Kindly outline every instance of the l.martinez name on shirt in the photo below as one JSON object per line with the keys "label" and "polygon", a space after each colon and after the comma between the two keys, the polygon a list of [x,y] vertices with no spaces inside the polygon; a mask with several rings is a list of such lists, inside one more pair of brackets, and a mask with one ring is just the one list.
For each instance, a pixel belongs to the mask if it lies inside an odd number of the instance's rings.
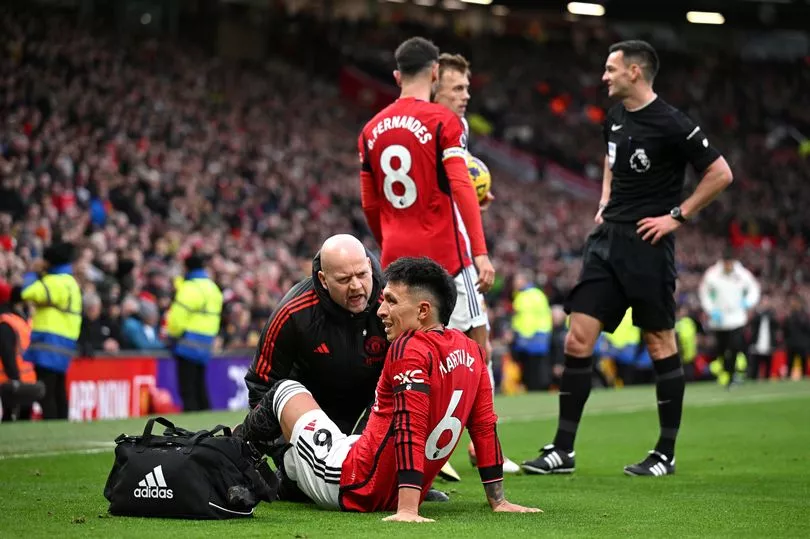
{"label": "l.martinez name on shirt", "polygon": [[379,135],[391,129],[404,129],[411,132],[418,140],[421,144],[425,144],[429,142],[433,139],[432,133],[428,132],[428,127],[424,125],[421,121],[411,116],[394,116],[382,119],[372,130],[372,137],[368,142],[368,149],[372,150]]}
{"label": "l.martinez name on shirt", "polygon": [[472,366],[475,361],[474,357],[470,355],[467,351],[460,349],[456,349],[449,354],[443,361],[439,363],[439,368],[440,372],[443,376],[449,373],[459,366],[466,366],[472,373],[473,369]]}

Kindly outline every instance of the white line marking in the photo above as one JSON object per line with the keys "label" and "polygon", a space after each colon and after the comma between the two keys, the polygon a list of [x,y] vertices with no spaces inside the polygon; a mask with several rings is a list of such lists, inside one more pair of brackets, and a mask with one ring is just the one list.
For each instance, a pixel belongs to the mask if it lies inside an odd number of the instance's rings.
{"label": "white line marking", "polygon": [[[687,400],[684,405],[684,411],[688,413],[688,409],[731,405],[742,403],[752,403],[787,400],[798,398],[806,398],[806,394],[796,393],[787,393],[783,394],[766,394],[729,396],[723,395],[692,403]],[[638,404],[597,409],[586,411],[582,416],[625,414],[655,409],[655,400],[651,399],[649,404]],[[558,418],[557,405],[554,408],[544,413],[514,416],[499,416],[499,423],[518,423]]]}
{"label": "white line marking", "polygon": [[95,446],[83,449],[67,449],[43,452],[37,452],[15,453],[4,455],[0,455],[0,460],[25,459],[43,457],[50,457],[74,454],[95,454],[109,452],[115,447],[114,442],[98,442],[93,444],[87,444]]}
{"label": "white line marking", "polygon": [[[805,393],[791,393],[760,394],[750,395],[721,395],[692,403],[687,400],[684,407],[686,412],[691,408],[699,408],[720,406],[741,403],[752,403],[787,400],[808,397]],[[115,446],[115,442],[89,442],[83,444],[84,448],[77,448],[40,452],[13,453],[4,455],[0,454],[0,461],[18,459],[43,458],[75,454],[96,454],[110,452]],[[592,409],[586,412],[587,416],[601,415],[624,414],[655,409],[655,399],[651,398],[649,404],[640,404]],[[503,416],[499,418],[499,423],[520,423],[541,420],[548,420],[557,418],[557,404],[544,413],[528,415],[512,416]]]}

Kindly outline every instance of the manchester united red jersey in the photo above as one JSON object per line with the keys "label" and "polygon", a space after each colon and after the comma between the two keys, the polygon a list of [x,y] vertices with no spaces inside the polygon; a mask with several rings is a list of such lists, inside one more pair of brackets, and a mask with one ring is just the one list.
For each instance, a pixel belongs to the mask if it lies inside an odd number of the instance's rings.
{"label": "manchester united red jersey", "polygon": [[503,459],[496,431],[497,418],[494,412],[490,379],[484,361],[481,347],[458,330],[446,329],[430,331],[409,331],[397,338],[390,347],[377,389],[375,402],[365,430],[349,452],[342,467],[340,486],[340,503],[343,510],[367,512],[396,509],[399,487],[421,488],[423,499],[436,476],[455,448],[466,426],[475,446],[482,482],[501,481]]}
{"label": "manchester united red jersey", "polygon": [[402,256],[428,256],[440,264],[453,276],[472,263],[470,255],[487,254],[477,197],[467,170],[466,135],[460,119],[444,106],[412,98],[400,98],[377,114],[363,129],[358,142],[361,162],[362,204],[370,227],[382,249],[381,261],[384,267]]}

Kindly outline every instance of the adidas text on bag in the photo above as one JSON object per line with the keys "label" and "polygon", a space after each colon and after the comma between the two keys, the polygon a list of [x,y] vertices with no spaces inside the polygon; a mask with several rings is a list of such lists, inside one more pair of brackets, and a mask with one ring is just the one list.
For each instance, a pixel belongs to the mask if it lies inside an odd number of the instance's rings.
{"label": "adidas text on bag", "polygon": [[153,471],[146,474],[145,478],[138,483],[138,487],[134,491],[135,498],[154,498],[173,499],[173,491],[168,488],[162,470],[162,465],[157,465]]}
{"label": "adidas text on bag", "polygon": [[[148,421],[141,436],[120,435],[116,440],[115,460],[103,493],[110,503],[109,512],[114,515],[190,519],[224,519],[252,517],[255,506],[262,500],[270,502],[276,498],[278,480],[261,457],[240,437],[233,436],[229,427],[219,425],[212,429],[193,432],[176,426],[164,418],[153,418]],[[167,427],[163,435],[152,434],[154,423]]]}

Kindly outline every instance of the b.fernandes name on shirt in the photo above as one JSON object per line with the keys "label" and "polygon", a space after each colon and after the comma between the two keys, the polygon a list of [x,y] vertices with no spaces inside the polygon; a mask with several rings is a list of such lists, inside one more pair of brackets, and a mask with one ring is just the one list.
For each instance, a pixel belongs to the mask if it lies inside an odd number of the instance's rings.
{"label": "b.fernandes name on shirt", "polygon": [[405,129],[414,134],[421,144],[425,144],[431,141],[433,137],[426,126],[419,120],[411,116],[394,116],[381,120],[372,130],[372,137],[368,142],[368,149],[372,150],[379,135],[391,129]]}
{"label": "b.fernandes name on shirt", "polygon": [[472,366],[475,361],[474,357],[470,355],[466,350],[458,349],[451,352],[444,360],[445,361],[439,363],[439,370],[442,375],[446,375],[459,366],[466,366],[472,373],[473,369]]}

